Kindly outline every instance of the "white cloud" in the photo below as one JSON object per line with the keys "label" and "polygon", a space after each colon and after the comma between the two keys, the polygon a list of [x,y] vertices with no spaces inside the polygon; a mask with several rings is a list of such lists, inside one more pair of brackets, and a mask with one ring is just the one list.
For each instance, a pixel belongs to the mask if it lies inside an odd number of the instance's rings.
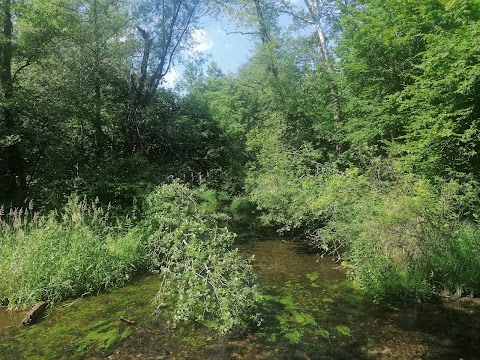
{"label": "white cloud", "polygon": [[214,43],[213,40],[209,37],[207,32],[203,29],[196,29],[192,31],[191,39],[193,44],[193,48],[190,50],[193,52],[205,52],[209,50],[213,47]]}
{"label": "white cloud", "polygon": [[175,83],[180,77],[181,75],[173,66],[168,72],[163,79],[164,83],[162,84],[167,88],[172,88],[175,84]]}

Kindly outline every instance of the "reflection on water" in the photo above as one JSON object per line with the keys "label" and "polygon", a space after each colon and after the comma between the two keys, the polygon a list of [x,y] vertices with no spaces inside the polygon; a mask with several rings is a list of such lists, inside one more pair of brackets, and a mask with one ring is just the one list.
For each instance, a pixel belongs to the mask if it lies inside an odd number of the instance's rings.
{"label": "reflection on water", "polygon": [[[67,306],[57,306],[44,321],[27,329],[18,326],[23,315],[0,311],[0,359],[55,359],[59,358],[122,359],[364,359],[480,359],[480,303],[474,300],[454,301],[443,300],[427,304],[408,304],[398,308],[389,308],[375,304],[354,287],[342,268],[329,258],[320,258],[303,244],[274,239],[244,242],[238,245],[242,254],[248,257],[254,256],[254,262],[264,294],[260,308],[263,320],[260,326],[246,335],[226,338],[216,335],[199,325],[172,324],[166,315],[158,318],[149,317],[153,310],[150,301],[159,287],[158,278],[151,276],[138,280],[124,288],[97,297],[85,298]],[[119,320],[121,316],[136,321],[131,325]]]}

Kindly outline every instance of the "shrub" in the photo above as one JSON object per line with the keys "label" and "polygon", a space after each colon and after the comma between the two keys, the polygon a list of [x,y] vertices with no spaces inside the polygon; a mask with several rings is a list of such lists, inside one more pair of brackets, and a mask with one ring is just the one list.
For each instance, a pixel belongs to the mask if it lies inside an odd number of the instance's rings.
{"label": "shrub", "polygon": [[255,277],[250,264],[230,248],[235,236],[226,229],[218,226],[218,222],[227,220],[225,215],[208,213],[198,202],[198,192],[176,182],[170,185],[160,186],[147,197],[145,220],[142,225],[146,232],[147,262],[151,270],[160,272],[163,280],[161,288],[156,298],[159,311],[171,296],[175,296],[174,319],[214,320],[215,326],[222,331],[226,331],[242,324],[252,313],[257,297],[257,290],[254,283]]}
{"label": "shrub", "polygon": [[480,229],[473,218],[465,218],[464,208],[472,209],[468,200],[476,197],[472,193],[474,187],[462,186],[455,182],[441,182],[435,185],[428,181],[410,176],[406,176],[393,186],[380,188],[374,184],[356,202],[348,204],[343,211],[337,211],[325,227],[317,231],[318,237],[322,240],[322,244],[342,244],[346,250],[342,253],[353,265],[353,277],[357,284],[378,299],[389,300],[407,297],[421,299],[432,295],[434,291],[444,291],[457,294],[474,293],[480,290]]}

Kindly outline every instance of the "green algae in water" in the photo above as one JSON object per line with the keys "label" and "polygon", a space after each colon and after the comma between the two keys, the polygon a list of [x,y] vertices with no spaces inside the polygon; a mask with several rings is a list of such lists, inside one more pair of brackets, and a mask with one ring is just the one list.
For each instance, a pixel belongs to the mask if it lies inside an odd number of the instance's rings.
{"label": "green algae in water", "polygon": [[134,332],[132,328],[131,327],[127,327],[123,332],[121,335],[121,339],[123,340],[126,339],[131,336]]}
{"label": "green algae in water", "polygon": [[9,350],[13,348],[13,345],[11,344],[0,344],[0,351],[2,351]]}
{"label": "green algae in water", "polygon": [[[304,303],[306,298],[303,296],[304,288],[291,281],[287,281],[282,291],[284,296],[268,296],[272,308],[277,308],[276,303],[283,307],[280,313],[275,316],[277,323],[270,322],[270,328],[268,332],[270,333],[269,340],[272,341],[278,339],[271,334],[280,334],[291,344],[299,344],[304,336],[304,335],[313,333],[313,329],[317,326],[317,322],[315,318],[315,313],[318,309],[315,303],[308,303],[308,307]],[[314,312],[310,312],[306,309],[310,309]]]}
{"label": "green algae in water", "polygon": [[[206,322],[201,327],[179,324],[176,328],[168,326],[168,318],[152,319],[150,301],[155,295],[159,287],[158,279],[142,280],[124,289],[115,290],[112,294],[103,294],[98,298],[85,298],[66,308],[55,308],[50,316],[30,328],[11,331],[21,333],[15,337],[0,337],[0,356],[1,360],[32,359],[106,359],[110,354],[122,356],[113,358],[134,358],[141,353],[144,359],[164,358],[179,359],[274,359],[283,360],[297,358],[328,359],[364,359],[379,356],[378,349],[392,348],[391,357],[406,358],[425,358],[432,352],[439,358],[452,358],[451,328],[438,338],[429,333],[419,341],[408,331],[395,329],[400,313],[376,307],[345,277],[335,275],[330,262],[324,261],[317,263],[315,258],[294,250],[290,244],[268,242],[257,254],[264,272],[258,272],[264,294],[260,305],[263,321],[261,326],[244,338],[235,338],[233,343],[226,338],[217,336],[205,329]],[[478,332],[469,325],[466,329],[468,342],[457,342],[467,349],[467,354],[459,354],[466,359],[472,352],[472,344],[476,342]],[[137,322],[134,327],[118,320],[121,316]],[[438,325],[435,315],[425,319],[433,325]],[[409,326],[416,321],[416,313],[407,319]],[[270,269],[272,261],[276,263],[274,269]],[[265,260],[265,253],[272,258]],[[369,329],[367,338],[364,329]],[[321,277],[315,277],[316,271]],[[442,343],[448,344],[439,348]]]}
{"label": "green algae in water", "polygon": [[351,333],[351,329],[348,327],[344,325],[340,325],[335,327],[336,331],[342,335],[347,336],[352,336]]}
{"label": "green algae in water", "polygon": [[286,308],[293,308],[294,306],[294,304],[292,296],[288,295],[281,298],[280,298],[279,302],[284,305],[285,305]]}
{"label": "green algae in water", "polygon": [[89,333],[82,339],[78,342],[77,349],[81,351],[86,350],[94,346],[99,349],[108,349],[116,342],[120,339],[119,332],[117,328],[112,328],[112,324],[108,323],[100,327],[96,330]]}
{"label": "green algae in water", "polygon": [[84,359],[89,352],[104,351],[113,347],[132,335],[134,331],[130,325],[120,321],[120,316],[135,320],[140,323],[149,320],[154,309],[151,302],[159,287],[159,279],[150,276],[133,282],[125,287],[93,297],[87,297],[68,303],[58,304],[52,311],[49,316],[31,327],[16,330],[20,333],[15,334],[1,344],[2,360],[23,358],[30,359],[55,359],[59,358],[78,359]]}
{"label": "green algae in water", "polygon": [[284,336],[291,344],[299,344],[303,334],[304,333],[297,329],[293,329],[293,330],[286,332]]}
{"label": "green algae in water", "polygon": [[326,339],[330,339],[330,332],[326,329],[321,328],[317,330],[316,329],[315,334],[319,335],[324,338]]}
{"label": "green algae in water", "polygon": [[319,278],[320,274],[317,272],[314,272],[306,274],[306,277],[312,282],[313,282]]}
{"label": "green algae in water", "polygon": [[293,317],[295,322],[301,325],[312,325],[316,326],[318,324],[317,323],[314,317],[310,313],[300,312],[294,312]]}
{"label": "green algae in water", "polygon": [[211,342],[212,338],[210,337],[208,333],[203,333],[200,331],[191,328],[187,323],[185,327],[181,327],[179,333],[175,335],[175,338],[181,342],[182,346],[190,350],[199,351],[212,348],[215,346]]}

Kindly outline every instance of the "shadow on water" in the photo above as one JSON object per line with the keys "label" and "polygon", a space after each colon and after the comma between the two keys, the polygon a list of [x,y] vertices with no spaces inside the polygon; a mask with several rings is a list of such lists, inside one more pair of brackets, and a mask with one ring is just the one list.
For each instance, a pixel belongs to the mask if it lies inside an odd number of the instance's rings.
{"label": "shadow on water", "polygon": [[[217,335],[204,327],[193,324],[173,324],[166,313],[158,317],[151,317],[153,310],[151,300],[159,287],[159,279],[154,276],[143,277],[123,288],[104,294],[58,305],[39,324],[23,329],[19,324],[24,314],[0,311],[0,359],[241,359],[458,359],[470,360],[480,359],[480,302],[470,299],[459,301],[443,299],[427,304],[405,304],[398,308],[391,308],[374,304],[372,299],[362,294],[347,277],[345,270],[330,258],[321,258],[305,244],[274,239],[243,241],[237,245],[245,257],[254,257],[254,264],[263,294],[260,309],[263,321],[246,335],[225,337]],[[120,320],[121,318],[133,320],[133,324]]]}

